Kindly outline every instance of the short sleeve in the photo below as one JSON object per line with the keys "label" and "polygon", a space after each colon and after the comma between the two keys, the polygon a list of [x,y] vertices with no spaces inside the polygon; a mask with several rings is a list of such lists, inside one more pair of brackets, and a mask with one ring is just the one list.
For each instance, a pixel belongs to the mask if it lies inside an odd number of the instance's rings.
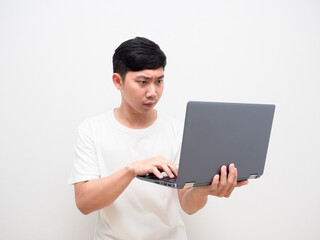
{"label": "short sleeve", "polygon": [[74,153],[73,164],[71,172],[68,183],[73,184],[78,182],[87,181],[92,179],[96,179],[100,177],[99,169],[97,160],[96,147],[95,149],[94,139],[91,127],[89,122],[85,121],[78,127],[78,131],[76,143],[74,149]]}

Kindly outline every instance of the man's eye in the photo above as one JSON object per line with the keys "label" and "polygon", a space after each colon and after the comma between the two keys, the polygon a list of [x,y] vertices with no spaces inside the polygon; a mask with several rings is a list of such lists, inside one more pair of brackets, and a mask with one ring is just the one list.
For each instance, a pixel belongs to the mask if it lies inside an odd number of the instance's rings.
{"label": "man's eye", "polygon": [[143,85],[146,85],[147,83],[147,81],[141,81],[139,82]]}
{"label": "man's eye", "polygon": [[157,83],[160,84],[164,81],[162,80],[158,80]]}

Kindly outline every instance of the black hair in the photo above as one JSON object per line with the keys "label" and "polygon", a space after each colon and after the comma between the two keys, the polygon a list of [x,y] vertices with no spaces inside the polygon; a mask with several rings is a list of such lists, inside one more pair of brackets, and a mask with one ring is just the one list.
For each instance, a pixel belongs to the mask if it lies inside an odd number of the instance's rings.
{"label": "black hair", "polygon": [[113,57],[113,72],[120,74],[120,75],[124,81],[127,71],[139,71],[145,69],[157,69],[162,67],[164,69],[166,65],[166,56],[157,44],[150,40],[146,38],[140,37],[136,37],[136,38],[128,40],[122,43],[115,51]]}

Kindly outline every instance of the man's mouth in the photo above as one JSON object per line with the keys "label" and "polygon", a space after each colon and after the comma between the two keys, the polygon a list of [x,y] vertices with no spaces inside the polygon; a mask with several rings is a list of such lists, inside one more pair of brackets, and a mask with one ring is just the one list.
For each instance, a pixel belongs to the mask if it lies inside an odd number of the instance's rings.
{"label": "man's mouth", "polygon": [[145,105],[145,106],[149,108],[152,108],[155,104],[157,102],[148,102],[143,104]]}

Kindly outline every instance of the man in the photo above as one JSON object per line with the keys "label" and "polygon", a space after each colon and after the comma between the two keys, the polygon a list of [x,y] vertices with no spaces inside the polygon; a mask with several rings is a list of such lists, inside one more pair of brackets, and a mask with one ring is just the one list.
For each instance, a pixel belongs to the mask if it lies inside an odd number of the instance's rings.
{"label": "man", "polygon": [[229,174],[225,165],[221,169],[221,175],[214,176],[211,185],[186,189],[176,190],[152,184],[136,179],[135,176],[153,173],[161,179],[163,171],[172,179],[178,172],[177,168],[182,134],[182,127],[180,122],[154,108],[161,97],[164,86],[164,71],[166,64],[166,57],[157,44],[145,38],[137,37],[121,44],[115,51],[113,58],[114,72],[112,76],[114,85],[121,92],[121,105],[114,110],[83,122],[79,127],[79,135],[75,150],[74,168],[69,182],[74,184],[76,203],[81,213],[88,214],[99,209],[98,220],[95,233],[95,239],[99,240],[112,239],[186,239],[184,224],[179,213],[180,206],[187,214],[193,214],[205,206],[209,195],[224,197],[229,197],[236,186],[244,186],[248,181],[237,182],[237,170],[233,164],[229,165]]}

